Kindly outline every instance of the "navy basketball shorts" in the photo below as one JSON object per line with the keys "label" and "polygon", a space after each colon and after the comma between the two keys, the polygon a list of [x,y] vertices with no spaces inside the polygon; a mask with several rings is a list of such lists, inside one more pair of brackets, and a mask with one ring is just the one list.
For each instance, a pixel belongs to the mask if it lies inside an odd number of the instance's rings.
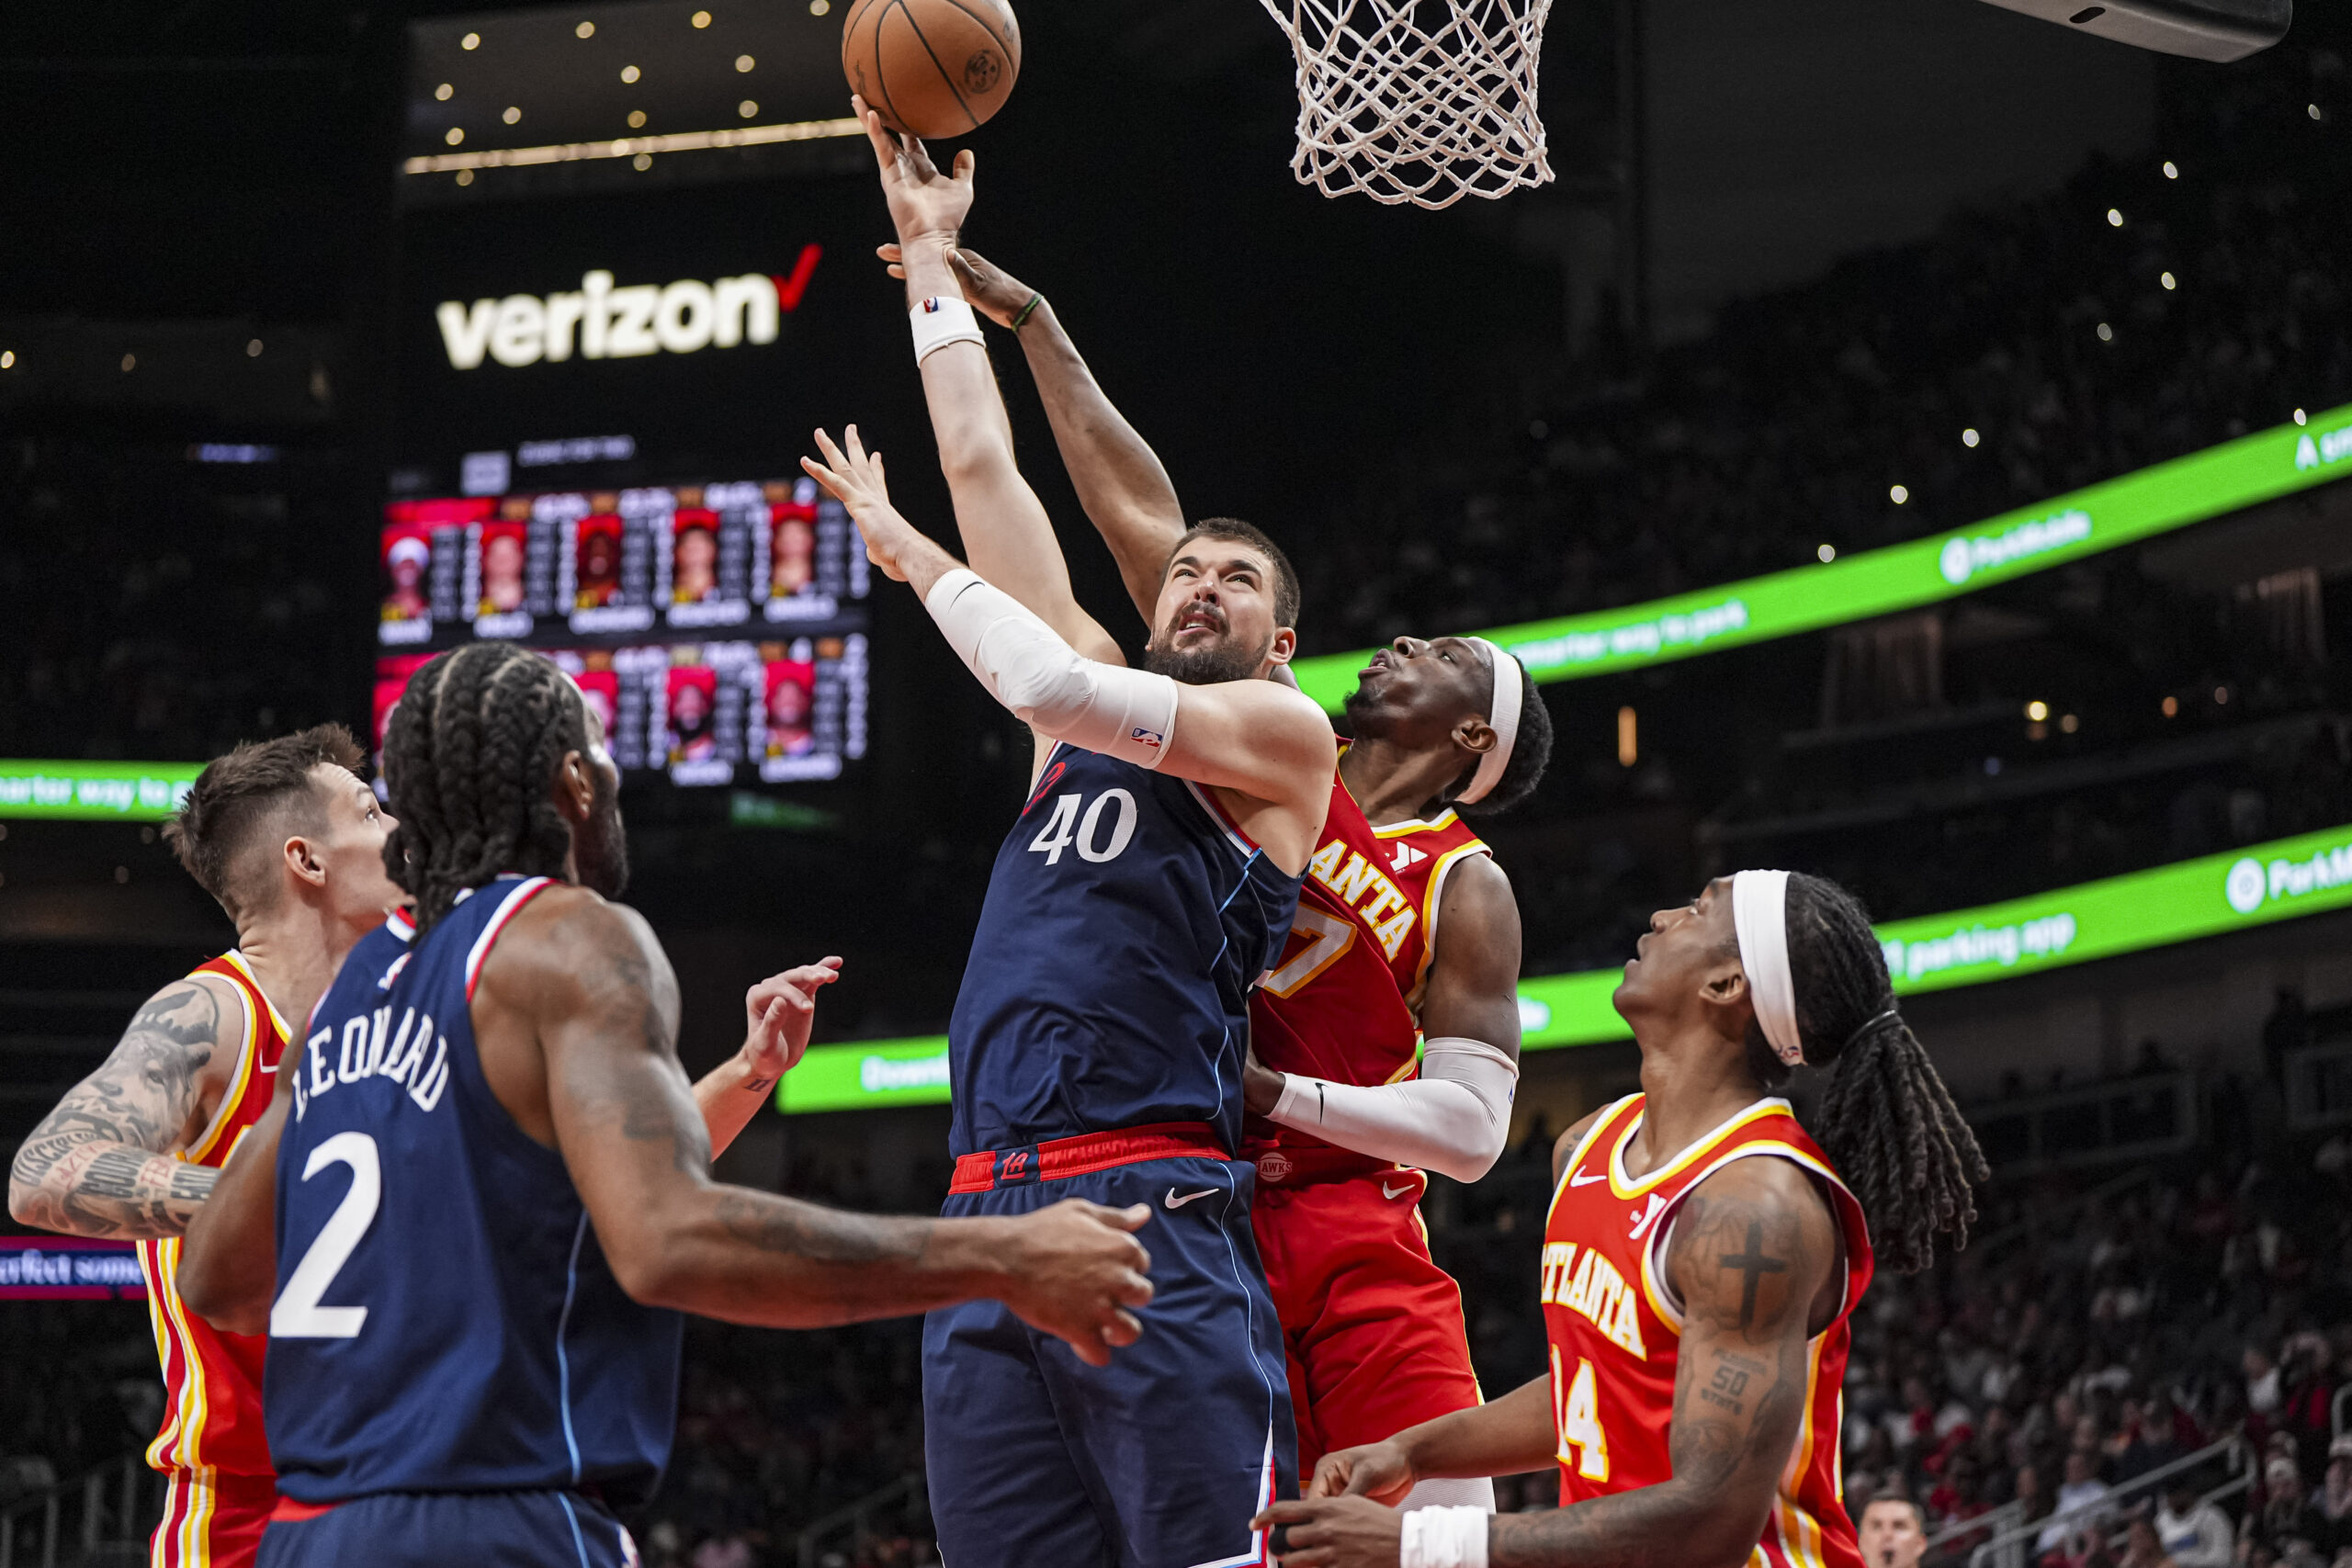
{"label": "navy basketball shorts", "polygon": [[944,1213],[950,1217],[1024,1213],[1072,1196],[1115,1207],[1148,1202],[1154,1213],[1137,1235],[1150,1254],[1154,1300],[1139,1314],[1143,1336],[1101,1369],[1087,1366],[1063,1341],[1030,1328],[997,1302],[974,1302],[929,1314],[922,1340],[926,1454],[931,1506],[947,1568],[1234,1568],[1272,1562],[1266,1540],[1249,1521],[1270,1500],[1297,1495],[1295,1438],[1282,1335],[1251,1232],[1254,1168],[1221,1156],[1204,1126],[1136,1129],[964,1157]]}
{"label": "navy basketball shorts", "polygon": [[260,1543],[256,1568],[639,1568],[639,1554],[627,1529],[600,1504],[580,1494],[559,1490],[469,1494],[383,1494],[352,1499],[305,1517],[288,1517],[309,1510],[282,1503]]}

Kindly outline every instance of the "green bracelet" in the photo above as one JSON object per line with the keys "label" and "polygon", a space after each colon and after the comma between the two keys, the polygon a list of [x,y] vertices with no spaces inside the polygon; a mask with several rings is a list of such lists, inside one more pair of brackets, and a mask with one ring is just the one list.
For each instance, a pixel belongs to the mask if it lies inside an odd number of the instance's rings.
{"label": "green bracelet", "polygon": [[1011,322],[1010,329],[1017,333],[1037,308],[1043,301],[1043,293],[1034,293],[1031,299]]}

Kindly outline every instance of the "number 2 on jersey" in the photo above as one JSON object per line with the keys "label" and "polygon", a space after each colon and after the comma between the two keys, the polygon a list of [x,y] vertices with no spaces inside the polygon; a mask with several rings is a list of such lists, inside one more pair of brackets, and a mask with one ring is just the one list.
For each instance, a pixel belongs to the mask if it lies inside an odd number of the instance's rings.
{"label": "number 2 on jersey", "polygon": [[346,1164],[353,1173],[350,1186],[293,1270],[270,1314],[269,1336],[280,1338],[350,1338],[358,1336],[368,1314],[366,1306],[322,1306],[320,1302],[371,1224],[381,1200],[380,1165],[377,1145],[371,1136],[356,1131],[340,1133],[311,1150],[301,1177],[306,1183],[329,1165]]}
{"label": "number 2 on jersey", "polygon": [[[1082,861],[1098,863],[1114,860],[1127,847],[1136,825],[1137,808],[1134,796],[1125,788],[1111,788],[1096,798],[1080,816],[1081,794],[1070,792],[1057,796],[1047,818],[1027,849],[1046,855],[1047,865],[1057,864],[1065,847],[1074,847]],[[1102,842],[1105,807],[1114,808],[1114,820],[1108,826],[1108,844]]]}
{"label": "number 2 on jersey", "polygon": [[1587,1480],[1607,1482],[1610,1473],[1607,1440],[1599,1419],[1596,1374],[1591,1360],[1580,1358],[1573,1382],[1564,1389],[1563,1362],[1556,1345],[1551,1348],[1551,1387],[1558,1439],[1557,1459],[1563,1465],[1576,1461],[1578,1475]]}

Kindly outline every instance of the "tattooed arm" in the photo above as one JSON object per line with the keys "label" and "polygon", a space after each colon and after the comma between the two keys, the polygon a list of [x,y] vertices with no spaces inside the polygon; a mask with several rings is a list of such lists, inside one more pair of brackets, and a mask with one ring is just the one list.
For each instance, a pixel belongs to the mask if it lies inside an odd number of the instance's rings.
{"label": "tattooed arm", "polygon": [[798,1063],[807,1048],[813,1025],[816,992],[838,978],[842,959],[830,955],[814,964],[798,966],[758,982],[746,992],[747,1038],[736,1055],[693,1084],[693,1094],[711,1144],[712,1158],[723,1153],[773,1091],[778,1079]]}
{"label": "tattooed arm", "polygon": [[[1776,1158],[1735,1161],[1702,1184],[1687,1200],[1668,1250],[1667,1273],[1686,1303],[1669,1438],[1674,1475],[1665,1483],[1538,1513],[1498,1516],[1489,1525],[1488,1562],[1498,1568],[1736,1568],[1753,1553],[1800,1428],[1808,1382],[1808,1341],[1834,1311],[1838,1242],[1826,1205],[1798,1167]],[[1396,1568],[1401,1516],[1364,1497],[1275,1505],[1267,1518],[1292,1522],[1284,1568]]]}
{"label": "tattooed arm", "polygon": [[494,1089],[504,1073],[492,1063],[528,1034],[544,1066],[543,1101],[509,1107],[526,1132],[544,1134],[562,1155],[620,1285],[636,1300],[752,1325],[797,1328],[909,1314],[978,1297],[999,1297],[1031,1324],[1067,1338],[1080,1356],[1099,1363],[1139,1331],[1128,1309],[1148,1302],[1147,1257],[1129,1233],[1148,1216],[1069,1201],[1021,1218],[949,1219],[878,1217],[844,1213],[710,1179],[708,1136],[673,1050],[678,989],[665,956],[641,916],[568,887],[543,894],[516,917],[483,966],[473,1009],[476,1032]]}
{"label": "tattooed arm", "polygon": [[133,1239],[180,1235],[211,1190],[220,1172],[170,1157],[205,1127],[222,1094],[244,1026],[243,998],[229,983],[205,976],[175,982],[144,1003],[105,1063],[66,1094],[19,1146],[10,1173],[9,1213],[20,1224],[78,1235]]}

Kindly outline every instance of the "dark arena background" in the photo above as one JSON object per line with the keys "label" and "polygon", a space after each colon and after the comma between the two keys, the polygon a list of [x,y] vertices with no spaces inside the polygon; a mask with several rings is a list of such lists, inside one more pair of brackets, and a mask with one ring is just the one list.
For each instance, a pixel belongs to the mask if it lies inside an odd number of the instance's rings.
{"label": "dark arena background", "polygon": [[[1637,1084],[1637,1054],[1607,998],[1649,914],[1747,864],[1835,876],[1868,904],[1905,1009],[1994,1167],[1969,1247],[1909,1280],[1882,1272],[1856,1316],[1841,1442],[1848,1510],[1891,1491],[1923,1506],[1932,1563],[2160,1566],[2124,1530],[2184,1487],[2226,1520],[2229,1553],[2177,1567],[2352,1562],[2352,27],[2342,6],[2306,0],[2283,42],[2228,64],[2148,52],[1974,0],[1555,0],[1543,62],[1551,184],[1439,212],[1327,197],[1292,179],[1292,55],[1251,0],[1026,0],[1019,92],[981,131],[970,246],[1043,291],[1198,515],[1236,514],[1274,534],[1303,576],[1302,685],[1336,710],[1367,649],[1401,633],[1489,632],[1530,666],[1558,737],[1536,798],[1484,828],[1521,907],[1523,1069],[1504,1161],[1475,1185],[1433,1179],[1422,1210],[1490,1397],[1544,1371],[1538,1263],[1559,1131]],[[650,0],[473,13],[418,1],[129,0],[0,10],[0,1141],[12,1148],[107,1051],[143,997],[233,940],[159,835],[197,767],[235,744],[334,719],[379,746],[383,716],[424,657],[482,637],[517,640],[571,671],[613,728],[639,907],[678,968],[690,1074],[734,1051],[742,987],[789,964],[842,953],[808,1056],[718,1164],[725,1179],[858,1210],[933,1211],[948,1186],[946,1027],[994,853],[1025,789],[1028,737],[968,676],[797,466],[813,427],[852,421],[890,455],[898,505],[944,539],[951,511],[878,245],[891,231],[843,92],[829,1]],[[864,1568],[936,1562],[924,1481],[917,1320],[796,1334],[690,1322],[676,1449],[657,1497],[628,1521],[649,1564]],[[143,1289],[127,1243],[74,1243],[15,1224],[0,1238],[0,1564],[142,1563],[164,1497],[142,1456],[164,1406]],[[1064,532],[1080,597],[1137,654],[1116,570],[1087,530],[1018,351],[994,346],[1024,468]],[[1553,1506],[1553,1478],[1498,1481],[1502,1509]]]}

